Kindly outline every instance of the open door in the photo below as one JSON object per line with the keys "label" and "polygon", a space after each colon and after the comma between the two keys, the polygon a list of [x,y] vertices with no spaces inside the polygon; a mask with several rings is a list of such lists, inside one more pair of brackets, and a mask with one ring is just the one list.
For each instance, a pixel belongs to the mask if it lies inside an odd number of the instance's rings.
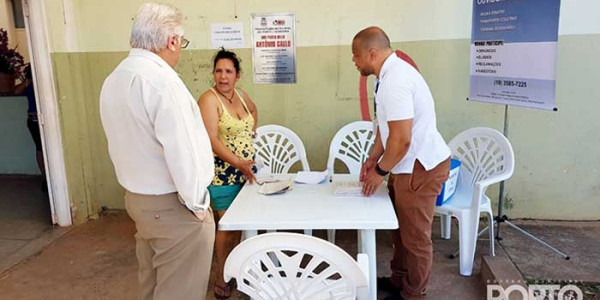
{"label": "open door", "polygon": [[52,219],[53,224],[61,226],[70,226],[72,222],[62,143],[52,64],[50,56],[50,46],[48,38],[48,31],[43,0],[23,0],[23,10],[28,41],[38,113],[40,131],[43,149]]}

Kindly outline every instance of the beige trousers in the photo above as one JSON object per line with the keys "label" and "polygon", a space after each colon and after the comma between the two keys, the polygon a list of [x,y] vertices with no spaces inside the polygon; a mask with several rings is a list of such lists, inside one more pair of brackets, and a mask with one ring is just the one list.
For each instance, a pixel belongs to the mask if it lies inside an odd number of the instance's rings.
{"label": "beige trousers", "polygon": [[184,300],[205,299],[210,273],[215,233],[215,225],[211,210],[209,210],[204,221],[201,221],[178,200],[177,193],[161,195],[142,195],[127,191],[125,197],[126,210],[136,224],[137,232],[135,236],[136,242],[136,254],[139,265],[138,275],[141,289],[140,299],[145,300],[179,299]]}

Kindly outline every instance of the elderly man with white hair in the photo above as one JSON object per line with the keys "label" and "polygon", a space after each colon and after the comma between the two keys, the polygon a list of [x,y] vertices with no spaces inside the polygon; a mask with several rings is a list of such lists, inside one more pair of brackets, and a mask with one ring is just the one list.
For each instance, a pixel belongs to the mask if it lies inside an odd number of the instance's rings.
{"label": "elderly man with white hair", "polygon": [[211,182],[214,174],[213,157],[209,138],[196,102],[173,68],[180,59],[182,50],[189,42],[183,37],[182,16],[178,9],[168,5],[146,3],[141,6],[134,22],[130,42],[132,49],[129,54],[105,80],[100,97],[100,114],[108,142],[109,153],[119,182],[126,190],[125,201],[127,211],[136,224],[136,253],[139,264],[139,279],[141,287],[140,299],[204,299],[209,279],[215,233],[215,225],[210,207],[207,187]]}

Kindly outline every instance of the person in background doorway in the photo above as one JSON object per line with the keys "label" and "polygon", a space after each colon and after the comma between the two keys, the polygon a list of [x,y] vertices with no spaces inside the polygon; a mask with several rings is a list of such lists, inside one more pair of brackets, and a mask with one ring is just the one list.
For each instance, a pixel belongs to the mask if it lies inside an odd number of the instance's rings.
{"label": "person in background doorway", "polygon": [[[209,189],[212,206],[217,213],[215,217],[217,222],[222,217],[246,182],[253,183],[255,179],[253,136],[257,126],[257,108],[246,92],[235,87],[241,75],[240,62],[235,53],[222,49],[216,55],[213,60],[213,71],[214,87],[203,93],[198,101],[205,125],[210,138],[214,154],[215,176]],[[216,281],[214,289],[215,298],[226,299],[230,297],[232,289],[232,283],[226,283],[223,278],[223,271],[225,260],[233,248],[240,241],[240,232],[224,231],[216,231],[215,248],[217,264],[216,269]]]}
{"label": "person in background doorway", "polygon": [[15,94],[26,96],[28,101],[27,122],[27,127],[33,139],[36,149],[36,160],[42,176],[43,182],[41,187],[43,191],[47,191],[47,185],[45,173],[45,169],[43,151],[41,139],[40,130],[38,119],[37,108],[34,85],[33,83],[31,66],[29,63],[24,69],[24,73],[23,82],[16,87]]}
{"label": "person in background doorway", "polygon": [[424,79],[416,69],[398,57],[391,48],[389,39],[383,30],[377,27],[369,27],[359,32],[354,38],[352,44],[353,61],[362,76],[376,75],[375,97],[377,130],[375,142],[368,159],[363,165],[360,174],[360,180],[363,184],[363,194],[371,196],[389,173],[388,185],[389,193],[394,204],[400,228],[395,232],[394,257],[391,263],[392,277],[378,280],[379,289],[386,290],[391,294],[385,299],[425,299],[426,291],[433,258],[431,232],[436,198],[448,177],[450,165],[450,150],[437,128],[433,97]]}
{"label": "person in background doorway", "polygon": [[126,189],[125,206],[136,226],[136,253],[139,265],[140,299],[173,299],[205,299],[212,259],[215,229],[207,187],[213,179],[214,169],[210,141],[194,98],[173,68],[179,63],[182,51],[188,44],[182,25],[183,17],[178,9],[169,5],[150,3],[143,3],[133,23],[130,41],[132,49],[129,54],[104,81],[100,97],[100,111],[102,123],[108,142],[109,153],[114,166],[119,183]]}

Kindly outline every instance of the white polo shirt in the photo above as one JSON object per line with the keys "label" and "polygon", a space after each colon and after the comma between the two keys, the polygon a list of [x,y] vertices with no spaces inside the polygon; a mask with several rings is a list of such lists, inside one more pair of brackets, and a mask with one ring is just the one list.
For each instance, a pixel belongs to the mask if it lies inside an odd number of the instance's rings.
{"label": "white polo shirt", "polygon": [[412,174],[414,163],[418,159],[426,170],[431,170],[450,156],[451,152],[437,128],[434,102],[430,91],[424,79],[416,69],[392,53],[384,62],[378,78],[379,85],[375,96],[378,127],[385,150],[389,132],[388,122],[402,120],[413,119],[411,144],[404,158],[391,170],[391,174]]}
{"label": "white polo shirt", "polygon": [[110,157],[114,165],[119,183],[126,189],[135,193],[150,195],[157,195],[177,192],[183,203],[192,211],[206,210],[210,202],[207,186],[211,183],[214,175],[214,160],[211,145],[197,103],[175,71],[158,55],[142,49],[132,49],[130,53],[105,80],[100,97],[100,113],[103,127],[107,138]]}

